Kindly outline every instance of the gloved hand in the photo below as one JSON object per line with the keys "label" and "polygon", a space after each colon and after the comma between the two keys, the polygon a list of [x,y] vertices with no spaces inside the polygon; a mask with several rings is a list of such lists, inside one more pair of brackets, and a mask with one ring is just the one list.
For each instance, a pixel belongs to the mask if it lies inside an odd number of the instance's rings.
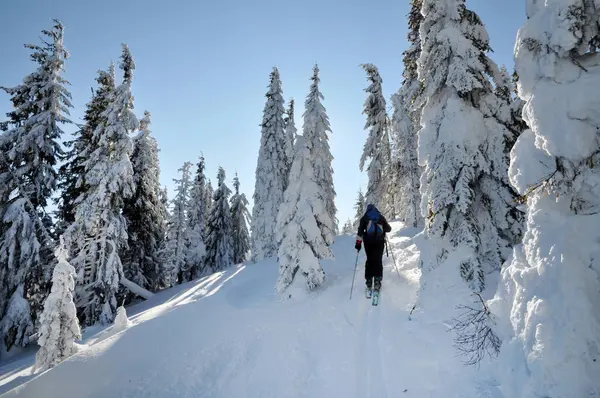
{"label": "gloved hand", "polygon": [[361,249],[362,241],[360,240],[356,240],[355,249],[358,251],[362,250]]}

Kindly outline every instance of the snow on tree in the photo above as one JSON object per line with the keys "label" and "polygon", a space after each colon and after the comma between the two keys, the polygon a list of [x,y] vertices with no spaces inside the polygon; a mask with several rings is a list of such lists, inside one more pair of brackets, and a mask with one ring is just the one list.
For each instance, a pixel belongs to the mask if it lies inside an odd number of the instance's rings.
{"label": "snow on tree", "polygon": [[[319,260],[334,258],[330,246],[333,242],[333,222],[327,210],[327,193],[319,186],[315,171],[312,166],[313,160],[310,148],[310,141],[306,140],[304,136],[298,136],[295,145],[295,155],[290,176],[290,184],[285,193],[285,199],[278,216],[277,233],[279,268],[279,278],[276,285],[276,291],[282,295],[287,294],[289,298],[295,290],[312,290],[322,285],[325,279],[325,274]],[[322,233],[324,227],[328,233]]]}
{"label": "snow on tree", "polygon": [[233,258],[234,264],[239,264],[245,262],[250,248],[250,237],[248,229],[248,225],[250,221],[250,214],[247,208],[248,204],[245,194],[239,192],[240,184],[237,172],[234,181],[235,194],[231,197],[231,210],[233,249]]}
{"label": "snow on tree", "polygon": [[29,340],[29,335],[35,332],[36,321],[43,309],[43,302],[48,292],[52,266],[54,262],[52,256],[53,238],[47,233],[52,221],[46,213],[47,205],[57,185],[57,174],[54,168],[63,153],[58,141],[64,133],[59,125],[72,122],[68,119],[71,95],[66,87],[69,83],[62,76],[65,60],[69,55],[63,44],[64,27],[57,19],[52,29],[41,31],[48,39],[42,39],[43,45],[25,45],[31,52],[30,58],[39,66],[36,70],[25,77],[22,84],[13,88],[1,88],[10,95],[14,109],[7,114],[9,120],[0,126],[6,131],[0,138],[2,150],[0,172],[0,195],[3,199],[0,205],[0,272],[1,277],[0,284],[0,334],[2,346],[8,350],[14,345],[25,346]]}
{"label": "snow on tree", "polygon": [[204,272],[204,257],[206,253],[206,249],[204,241],[204,236],[206,228],[206,205],[205,201],[206,197],[206,178],[204,173],[205,167],[205,161],[203,156],[201,156],[197,165],[197,169],[193,184],[190,192],[187,212],[188,218],[188,239],[186,251],[187,272],[182,278],[187,281],[195,279]]}
{"label": "snow on tree", "polygon": [[286,142],[285,140],[285,151],[287,163],[288,163],[287,174],[288,176],[291,169],[291,165],[293,161],[293,154],[295,139],[297,135],[297,129],[295,125],[294,114],[295,100],[291,99],[287,110],[284,117]]}
{"label": "snow on tree", "polygon": [[85,122],[81,128],[74,133],[74,139],[64,143],[68,150],[65,157],[67,161],[59,168],[59,177],[58,188],[61,193],[56,202],[58,208],[57,215],[58,222],[56,228],[57,234],[61,234],[71,224],[75,221],[75,208],[78,201],[85,193],[88,188],[85,182],[85,162],[89,154],[84,151],[94,149],[93,138],[94,132],[98,126],[106,121],[103,115],[109,105],[111,96],[116,90],[114,65],[111,65],[108,71],[98,71],[97,83],[99,87],[93,94],[91,101],[87,104],[84,117]]}
{"label": "snow on tree", "polygon": [[61,235],[61,243],[55,253],[58,262],[55,267],[53,272],[51,292],[44,302],[44,309],[40,317],[40,328],[37,342],[40,347],[36,355],[35,371],[41,372],[58,364],[76,352],[75,340],[81,340],[81,333],[73,297],[75,285],[75,270],[67,261],[68,252]]}
{"label": "snow on tree", "polygon": [[[516,243],[519,232],[519,221],[514,219],[515,197],[508,180],[505,139],[513,134],[497,117],[496,107],[500,102],[491,83],[497,76],[497,67],[486,54],[490,50],[487,31],[478,16],[466,8],[463,0],[424,0],[421,12],[424,18],[420,26],[421,52],[418,62],[418,75],[423,87],[423,97],[426,101],[422,111],[418,136],[418,160],[423,169],[420,183],[421,201],[421,213],[426,219],[424,239],[420,240],[423,269],[420,301],[425,301],[430,290],[429,283],[441,290],[454,281],[454,277],[436,281],[442,271],[435,271],[441,265],[455,268],[472,292],[483,292],[487,274],[498,271],[511,252],[511,246]],[[470,299],[465,289],[465,297],[455,297],[459,305]]]}
{"label": "snow on tree", "polygon": [[[205,192],[205,209],[204,213],[205,215],[205,219],[207,218],[210,213],[213,204],[213,200],[214,190],[211,183],[210,179],[207,179],[206,187]],[[205,224],[204,235],[205,241],[206,239],[206,226]]]}
{"label": "snow on tree", "polygon": [[254,204],[252,212],[252,234],[251,238],[252,250],[252,261],[256,262],[276,255],[277,249],[274,236],[277,216],[280,206],[283,201],[283,194],[288,182],[288,161],[286,155],[286,138],[285,123],[283,118],[285,111],[279,72],[277,68],[273,68],[270,77],[270,84],[267,92],[261,127],[261,142],[257,161],[255,187],[253,196]]}
{"label": "snow on tree", "polygon": [[321,228],[324,239],[328,241],[330,239],[326,235],[332,231],[335,235],[338,230],[337,210],[335,204],[336,193],[334,188],[332,163],[333,157],[330,152],[329,139],[327,133],[331,133],[331,130],[328,117],[326,110],[321,101],[325,99],[319,88],[320,79],[319,76],[319,68],[315,64],[313,71],[312,82],[309,93],[305,101],[305,111],[303,115],[304,120],[303,131],[303,135],[308,142],[309,147],[311,151],[312,166],[314,170],[318,185],[325,193],[326,201],[326,208],[330,218],[333,222],[333,226],[331,230],[325,226]]}
{"label": "snow on tree", "polygon": [[367,205],[365,197],[362,191],[362,189],[360,189],[356,200],[354,208],[356,212],[354,217],[353,226],[354,230],[357,231],[359,226],[360,220],[364,215],[366,211],[366,207]]}
{"label": "snow on tree", "polygon": [[503,269],[501,282],[495,298],[490,305],[499,322],[499,329],[503,342],[498,366],[501,370],[510,364],[511,371],[501,372],[498,379],[506,396],[532,397],[591,397],[600,396],[600,236],[600,184],[600,165],[599,113],[600,55],[597,51],[600,40],[598,3],[572,0],[558,2],[528,2],[528,19],[518,32],[515,55],[519,97],[525,102],[523,117],[530,129],[521,134],[512,150],[509,174],[512,183],[527,201],[527,220],[523,243],[515,248],[512,262]]}
{"label": "snow on tree", "polygon": [[412,0],[409,16],[409,28],[408,39],[410,46],[403,54],[404,69],[402,86],[392,97],[393,112],[391,126],[393,161],[392,172],[396,179],[394,190],[395,207],[398,213],[399,218],[409,225],[415,227],[422,224],[423,219],[420,212],[420,204],[421,196],[419,190],[420,178],[422,171],[418,163],[417,148],[417,132],[419,128],[421,110],[424,102],[420,96],[422,89],[421,83],[418,78],[417,64],[421,51],[421,45],[419,31],[423,18],[421,14],[422,0]]}
{"label": "snow on tree", "polygon": [[135,65],[128,47],[123,45],[120,67],[123,71],[124,79],[111,96],[109,106],[103,113],[104,120],[94,131],[92,147],[85,150],[87,157],[85,164],[85,179],[88,189],[81,201],[76,207],[75,221],[66,231],[67,241],[75,255],[72,262],[78,273],[78,285],[76,289],[76,303],[81,312],[81,318],[85,324],[90,325],[98,321],[106,325],[113,321],[117,305],[116,297],[123,274],[123,267],[119,253],[127,244],[126,221],[122,213],[124,201],[133,196],[135,189],[132,165],[130,159],[134,147],[130,136],[140,125],[133,111],[134,103],[131,87]]}
{"label": "snow on tree", "polygon": [[151,120],[151,114],[145,110],[144,117],[140,122],[140,132],[134,139],[131,160],[133,171],[133,183],[136,191],[132,196],[124,201],[123,214],[127,223],[128,247],[123,250],[123,264],[124,275],[130,280],[140,286],[156,292],[159,282],[160,265],[159,250],[159,245],[165,233],[165,215],[162,209],[161,196],[159,150],[156,139],[151,134],[150,128]]}
{"label": "snow on tree", "polygon": [[386,108],[386,102],[382,90],[382,80],[376,66],[369,64],[363,64],[362,68],[366,71],[371,84],[365,91],[369,94],[364,104],[363,114],[368,117],[364,128],[369,130],[369,135],[365,143],[359,166],[363,172],[366,161],[370,159],[367,169],[368,175],[368,183],[366,197],[367,204],[373,204],[382,210],[389,217],[394,215],[394,201],[390,185],[394,182],[391,171],[391,151],[389,137],[389,121]]}
{"label": "snow on tree", "polygon": [[189,223],[187,210],[189,205],[190,185],[191,187],[190,174],[191,162],[185,162],[182,167],[178,170],[181,174],[181,179],[174,179],[176,186],[176,194],[172,201],[173,208],[167,234],[167,257],[166,259],[168,276],[166,282],[167,287],[184,282],[183,275],[188,273],[186,257],[189,238]]}
{"label": "snow on tree", "polygon": [[225,269],[232,265],[234,253],[233,254],[232,224],[231,213],[229,203],[230,190],[225,183],[225,170],[220,166],[217,178],[218,182],[218,186],[214,194],[214,202],[207,223],[206,255],[205,260],[207,265],[212,272],[217,272]]}
{"label": "snow on tree", "polygon": [[344,225],[342,231],[343,234],[350,235],[354,233],[355,233],[356,230],[355,229],[352,220],[348,219]]}
{"label": "snow on tree", "polygon": [[159,209],[163,223],[161,229],[163,232],[158,243],[159,250],[158,253],[158,264],[159,264],[157,280],[156,291],[169,287],[171,282],[170,265],[168,262],[169,256],[169,244],[168,233],[171,217],[169,210],[169,205],[168,190],[166,186],[161,189],[159,198],[160,202]]}

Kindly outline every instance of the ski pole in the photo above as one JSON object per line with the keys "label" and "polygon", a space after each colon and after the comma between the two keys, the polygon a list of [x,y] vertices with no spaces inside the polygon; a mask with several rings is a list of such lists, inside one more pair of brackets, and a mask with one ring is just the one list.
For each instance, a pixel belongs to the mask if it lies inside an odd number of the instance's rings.
{"label": "ski pole", "polygon": [[[396,271],[397,271],[399,278],[401,278],[401,276],[397,267],[397,265],[393,251],[392,249],[392,257]],[[388,243],[387,236],[386,239],[386,251],[387,249]]]}
{"label": "ski pole", "polygon": [[353,288],[355,277],[358,261],[359,252],[357,250],[357,254],[355,264],[354,271],[351,288],[350,293],[350,299],[351,301]]}

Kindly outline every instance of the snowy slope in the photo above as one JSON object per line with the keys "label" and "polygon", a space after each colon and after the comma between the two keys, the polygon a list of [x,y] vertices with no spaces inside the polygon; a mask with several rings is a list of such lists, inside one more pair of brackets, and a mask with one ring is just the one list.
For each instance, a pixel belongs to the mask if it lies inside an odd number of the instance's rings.
{"label": "snowy slope", "polygon": [[[360,254],[353,299],[349,300],[355,258],[354,241],[352,236],[338,236],[333,248],[336,259],[324,262],[327,279],[325,287],[312,295],[295,301],[278,302],[274,292],[278,265],[272,260],[234,268],[156,295],[151,300],[127,309],[133,326],[114,334],[111,329],[88,331],[85,349],[51,370],[31,378],[28,368],[33,359],[25,358],[0,368],[0,382],[4,391],[28,380],[1,397],[83,398],[88,397],[203,397],[220,398],[249,397],[440,397],[491,397],[495,395],[481,395],[473,381],[472,369],[462,366],[452,347],[452,335],[432,310],[423,315],[417,308],[410,322],[407,316],[414,302],[420,272],[417,267],[419,256],[409,237],[417,231],[401,229],[401,223],[392,223],[390,258],[384,257],[384,277],[380,307],[373,307],[363,295],[364,250]],[[399,272],[393,267],[392,252],[398,263]]]}

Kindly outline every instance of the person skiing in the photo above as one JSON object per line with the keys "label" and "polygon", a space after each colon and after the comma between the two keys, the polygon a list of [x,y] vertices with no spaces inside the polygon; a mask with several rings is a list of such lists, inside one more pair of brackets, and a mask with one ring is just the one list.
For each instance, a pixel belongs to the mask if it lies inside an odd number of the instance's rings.
{"label": "person skiing", "polygon": [[391,232],[391,227],[385,218],[373,204],[369,204],[364,215],[360,218],[356,241],[355,248],[359,253],[364,240],[365,252],[367,257],[365,265],[365,276],[367,295],[369,296],[373,288],[376,292],[380,292],[383,270],[382,260],[386,239],[386,233]]}

